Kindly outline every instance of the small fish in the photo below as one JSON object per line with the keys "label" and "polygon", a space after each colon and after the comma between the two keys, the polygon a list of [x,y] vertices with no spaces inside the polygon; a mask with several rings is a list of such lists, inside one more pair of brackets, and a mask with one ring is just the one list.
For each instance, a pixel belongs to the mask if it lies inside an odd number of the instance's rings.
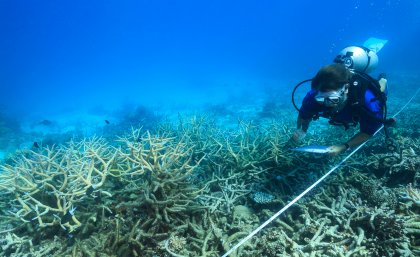
{"label": "small fish", "polygon": [[320,154],[325,154],[329,152],[328,147],[329,146],[315,145],[309,145],[301,147],[291,149],[289,150],[300,152],[304,152]]}
{"label": "small fish", "polygon": [[94,192],[94,188],[95,187],[91,186],[87,188],[86,191],[86,195],[89,196]]}
{"label": "small fish", "polygon": [[52,121],[46,119],[41,121],[37,124],[40,125],[47,126],[51,126],[52,125]]}
{"label": "small fish", "polygon": [[111,123],[107,120],[105,120],[105,123],[108,125]]}
{"label": "small fish", "polygon": [[68,212],[63,216],[61,217],[60,221],[63,225],[64,224],[68,222],[70,222],[70,219],[71,221],[73,215],[69,212]]}
{"label": "small fish", "polygon": [[33,144],[33,148],[39,149],[40,147],[38,143],[39,142],[34,142]]}

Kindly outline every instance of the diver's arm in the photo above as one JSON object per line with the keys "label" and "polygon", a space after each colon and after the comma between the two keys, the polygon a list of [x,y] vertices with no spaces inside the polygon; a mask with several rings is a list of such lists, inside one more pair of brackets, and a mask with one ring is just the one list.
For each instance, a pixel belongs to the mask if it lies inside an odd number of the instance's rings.
{"label": "diver's arm", "polygon": [[368,140],[368,139],[372,136],[368,134],[363,132],[359,132],[359,133],[352,137],[350,140],[343,144],[335,145],[329,147],[328,150],[329,150],[328,153],[330,155],[336,155],[341,153],[345,151],[350,148],[354,148],[358,146]]}
{"label": "diver's arm", "polygon": [[297,129],[301,129],[302,131],[307,132],[307,131],[309,127],[309,125],[311,121],[311,119],[303,119],[299,114],[297,121]]}
{"label": "diver's arm", "polygon": [[350,148],[354,148],[358,146],[368,140],[371,136],[368,134],[363,132],[359,132],[359,133],[352,137],[347,143],[349,147]]}
{"label": "diver's arm", "polygon": [[294,132],[292,138],[292,139],[295,143],[299,143],[306,135],[307,130],[308,130],[311,119],[303,119],[299,114],[297,121],[297,128]]}

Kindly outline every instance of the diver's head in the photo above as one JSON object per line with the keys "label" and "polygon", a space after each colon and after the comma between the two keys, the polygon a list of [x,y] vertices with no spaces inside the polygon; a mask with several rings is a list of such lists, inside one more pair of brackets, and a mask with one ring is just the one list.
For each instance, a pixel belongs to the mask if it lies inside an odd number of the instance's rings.
{"label": "diver's head", "polygon": [[351,46],[345,48],[339,52],[339,54],[335,57],[334,62],[339,63],[344,65],[348,68],[355,71],[364,72],[368,73],[376,68],[378,64],[378,57],[376,53],[368,48],[364,47],[355,46]]}
{"label": "diver's head", "polygon": [[349,83],[351,77],[351,73],[344,65],[340,64],[331,64],[321,68],[313,79],[312,82],[312,88],[318,91],[318,92],[315,98],[318,103],[335,111],[339,111],[346,105]]}

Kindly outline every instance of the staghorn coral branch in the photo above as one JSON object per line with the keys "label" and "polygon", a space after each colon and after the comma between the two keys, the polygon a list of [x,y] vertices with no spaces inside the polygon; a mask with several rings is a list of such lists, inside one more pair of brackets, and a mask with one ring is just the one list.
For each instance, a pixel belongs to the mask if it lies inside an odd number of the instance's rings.
{"label": "staghorn coral branch", "polygon": [[[40,227],[52,226],[58,223],[65,229],[72,231],[76,230],[82,224],[75,215],[73,205],[78,202],[86,196],[87,192],[91,188],[97,189],[103,186],[117,156],[117,152],[105,146],[104,141],[98,138],[94,138],[90,141],[85,140],[79,143],[70,142],[67,147],[56,148],[56,147],[41,149],[41,152],[30,152],[30,156],[23,156],[19,159],[15,161],[16,166],[4,165],[0,167],[4,171],[1,176],[8,179],[2,182],[1,187],[16,194],[16,202],[20,205],[21,209],[15,212],[8,212],[24,222],[36,221]],[[110,195],[105,191],[96,190],[101,192],[105,195]],[[10,186],[13,182],[14,186]]]}

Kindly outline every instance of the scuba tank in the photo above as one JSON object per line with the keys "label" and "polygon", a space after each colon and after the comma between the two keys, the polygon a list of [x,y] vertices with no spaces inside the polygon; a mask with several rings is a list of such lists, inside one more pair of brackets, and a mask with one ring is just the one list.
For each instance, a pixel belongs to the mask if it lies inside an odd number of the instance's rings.
{"label": "scuba tank", "polygon": [[361,46],[349,46],[340,51],[334,60],[335,63],[340,63],[345,65],[348,69],[359,72],[368,73],[376,68],[378,64],[378,57],[376,53],[368,48]]}
{"label": "scuba tank", "polygon": [[364,42],[363,46],[351,46],[347,47],[340,51],[334,60],[335,63],[340,63],[345,65],[349,69],[357,72],[368,73],[372,71],[377,67],[378,63],[378,58],[377,54],[383,47],[388,41],[371,37]]}

